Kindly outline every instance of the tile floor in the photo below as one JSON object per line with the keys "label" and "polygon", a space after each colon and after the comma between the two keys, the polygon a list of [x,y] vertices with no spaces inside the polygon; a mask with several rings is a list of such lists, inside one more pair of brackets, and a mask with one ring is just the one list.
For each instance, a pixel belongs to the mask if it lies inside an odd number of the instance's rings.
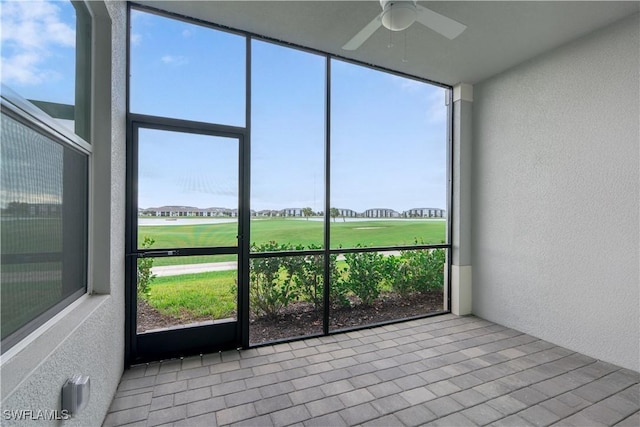
{"label": "tile floor", "polygon": [[242,351],[225,352],[137,366],[125,372],[103,426],[217,426],[230,425],[267,426],[346,426],[357,425],[402,426],[428,425],[439,426],[640,426],[640,374],[582,355],[522,333],[478,318],[445,315],[359,331]]}

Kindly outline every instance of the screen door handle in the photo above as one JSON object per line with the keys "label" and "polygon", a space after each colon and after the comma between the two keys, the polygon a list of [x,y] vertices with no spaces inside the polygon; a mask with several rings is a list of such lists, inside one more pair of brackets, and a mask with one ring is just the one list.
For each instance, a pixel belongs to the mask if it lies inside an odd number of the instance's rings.
{"label": "screen door handle", "polygon": [[143,257],[164,256],[175,256],[179,254],[179,250],[165,250],[161,251],[149,251],[142,253],[138,253],[139,258]]}

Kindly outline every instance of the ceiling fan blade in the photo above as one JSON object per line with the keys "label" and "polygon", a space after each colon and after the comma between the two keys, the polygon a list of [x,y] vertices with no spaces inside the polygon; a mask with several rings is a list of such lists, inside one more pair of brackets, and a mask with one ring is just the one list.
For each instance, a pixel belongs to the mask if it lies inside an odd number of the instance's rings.
{"label": "ceiling fan blade", "polygon": [[376,30],[382,26],[380,15],[378,15],[368,24],[361,30],[350,40],[341,48],[344,50],[355,50],[359,48]]}
{"label": "ceiling fan blade", "polygon": [[460,23],[454,20],[419,5],[417,5],[418,16],[416,20],[425,26],[439,33],[445,37],[451,40],[455,39],[458,36],[467,28],[466,25]]}

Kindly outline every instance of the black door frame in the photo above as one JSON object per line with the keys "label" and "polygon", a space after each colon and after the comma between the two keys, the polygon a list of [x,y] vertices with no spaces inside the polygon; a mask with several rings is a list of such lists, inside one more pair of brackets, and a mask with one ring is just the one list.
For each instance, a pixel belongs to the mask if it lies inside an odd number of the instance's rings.
{"label": "black door frame", "polygon": [[[127,163],[126,265],[125,326],[125,362],[127,366],[135,363],[244,347],[248,341],[248,293],[248,283],[249,221],[250,217],[249,204],[248,131],[244,128],[137,114],[128,114]],[[238,245],[234,247],[172,248],[141,250],[137,248],[138,204],[138,134],[140,129],[148,129],[231,138],[238,141]],[[222,322],[209,325],[170,329],[163,331],[141,334],[137,334],[137,259],[147,254],[155,257],[172,256],[215,255],[230,254],[237,255],[238,270],[237,313],[235,322]]]}

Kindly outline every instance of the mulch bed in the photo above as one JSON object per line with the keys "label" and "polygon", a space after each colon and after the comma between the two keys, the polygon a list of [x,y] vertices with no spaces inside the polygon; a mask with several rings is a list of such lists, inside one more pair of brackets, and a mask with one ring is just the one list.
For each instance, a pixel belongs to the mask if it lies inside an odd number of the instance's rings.
{"label": "mulch bed", "polygon": [[[331,308],[329,330],[344,329],[398,319],[406,318],[443,311],[443,292],[430,292],[425,294],[402,297],[396,294],[384,294],[370,306],[356,305],[349,307]],[[277,318],[255,317],[250,317],[250,342],[255,344],[296,337],[318,334],[322,334],[322,311],[316,311],[311,303],[297,302],[288,306]],[[212,319],[185,316],[178,318],[162,314],[142,300],[138,300],[137,333],[155,329],[164,328],[202,321],[207,321]]]}
{"label": "mulch bed", "polygon": [[137,302],[137,332],[140,333],[150,330],[164,328],[168,328],[174,326],[182,325],[186,323],[191,323],[191,321],[178,319],[172,316],[166,315],[161,313],[157,310],[149,305],[145,300],[139,298]]}

